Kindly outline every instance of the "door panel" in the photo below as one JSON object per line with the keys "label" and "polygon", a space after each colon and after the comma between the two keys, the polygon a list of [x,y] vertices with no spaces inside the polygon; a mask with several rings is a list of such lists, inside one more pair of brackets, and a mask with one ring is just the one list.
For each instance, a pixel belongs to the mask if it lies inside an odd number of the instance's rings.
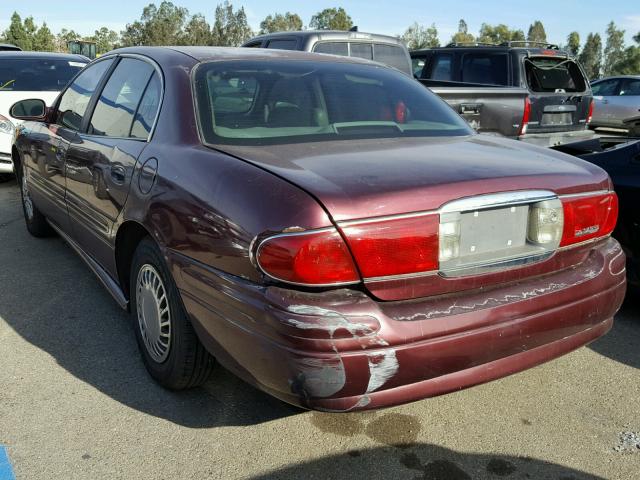
{"label": "door panel", "polygon": [[619,81],[616,79],[609,79],[596,82],[592,85],[592,89],[594,97],[594,110],[591,124],[594,126],[615,126],[615,121],[612,115],[612,111],[611,100],[616,97],[619,87]]}

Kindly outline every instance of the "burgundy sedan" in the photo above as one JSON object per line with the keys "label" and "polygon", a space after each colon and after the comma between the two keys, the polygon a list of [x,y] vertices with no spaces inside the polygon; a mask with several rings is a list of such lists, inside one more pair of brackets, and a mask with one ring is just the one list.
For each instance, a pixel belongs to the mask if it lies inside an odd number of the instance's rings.
{"label": "burgundy sedan", "polygon": [[607,332],[625,294],[625,259],[620,246],[611,236],[619,206],[608,175],[598,167],[563,154],[508,140],[476,134],[442,101],[417,82],[392,69],[362,60],[298,52],[251,49],[142,47],[118,50],[95,60],[76,77],[49,110],[38,99],[18,102],[11,115],[27,121],[17,133],[12,153],[19,179],[27,228],[36,237],[58,232],[79,254],[121,306],[132,314],[135,333],[148,371],[161,384],[174,390],[194,386],[206,381],[216,360],[244,379],[284,401],[316,410],[345,411],[389,406],[449,392],[521,371],[587,344]]}

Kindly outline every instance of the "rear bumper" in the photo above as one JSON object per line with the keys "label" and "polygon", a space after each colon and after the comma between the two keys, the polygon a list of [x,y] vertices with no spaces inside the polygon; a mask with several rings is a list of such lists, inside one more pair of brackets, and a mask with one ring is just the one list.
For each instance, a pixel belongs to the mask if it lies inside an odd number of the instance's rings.
{"label": "rear bumper", "polygon": [[607,239],[593,246],[586,261],[576,267],[514,284],[451,296],[396,302],[379,302],[360,292],[346,289],[320,293],[306,293],[274,287],[262,287],[222,274],[178,254],[169,252],[172,269],[186,308],[203,343],[219,361],[245,379],[282,400],[308,408],[332,411],[347,411],[391,406],[453,391],[508,375],[550,360],[590,342],[607,332],[625,294],[625,257],[619,245],[614,239]]}
{"label": "rear bumper", "polygon": [[522,135],[517,139],[519,140],[539,146],[546,147],[550,147],[583,140],[587,140],[594,137],[594,131],[586,129],[584,130],[547,133],[534,133]]}

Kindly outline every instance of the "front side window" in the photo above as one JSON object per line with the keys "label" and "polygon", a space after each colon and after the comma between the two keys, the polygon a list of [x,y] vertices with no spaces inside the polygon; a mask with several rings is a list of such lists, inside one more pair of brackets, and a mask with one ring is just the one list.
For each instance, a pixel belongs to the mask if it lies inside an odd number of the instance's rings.
{"label": "front side window", "polygon": [[136,111],[148,83],[155,71],[154,67],[145,61],[131,58],[123,58],[113,72],[106,84],[95,107],[88,129],[88,133],[94,135],[102,135],[116,137],[128,137],[130,133]]}
{"label": "front side window", "polygon": [[507,54],[485,53],[466,53],[462,59],[461,82],[481,84],[508,86]]}
{"label": "front side window", "polygon": [[0,91],[32,91],[36,92],[53,91],[61,91],[68,83],[86,64],[86,62],[52,59],[25,58],[21,59],[5,58],[0,63]]}
{"label": "front side window", "polygon": [[107,59],[88,66],[71,84],[62,96],[59,102],[56,123],[72,130],[80,130],[83,118],[91,98],[98,84],[106,72],[113,63],[113,59]]}
{"label": "front side window", "polygon": [[[206,144],[226,143],[250,145],[337,140],[355,138],[455,136],[472,134],[470,128],[447,104],[417,82],[401,73],[374,65],[340,64],[324,62],[288,61],[237,61],[204,63],[198,67],[195,77],[195,91],[201,128]],[[229,108],[229,88],[220,88],[226,82],[238,91],[242,85],[243,92],[235,102],[243,108]]]}
{"label": "front side window", "polygon": [[626,79],[622,81],[622,85],[620,91],[620,95],[627,96],[640,96],[640,79]]}

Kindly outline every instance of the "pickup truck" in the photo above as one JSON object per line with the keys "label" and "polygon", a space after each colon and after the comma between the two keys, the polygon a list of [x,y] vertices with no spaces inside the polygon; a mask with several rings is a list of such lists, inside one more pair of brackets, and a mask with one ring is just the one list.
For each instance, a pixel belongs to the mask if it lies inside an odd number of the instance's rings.
{"label": "pickup truck", "polygon": [[410,51],[414,76],[422,83],[444,99],[478,131],[517,139],[544,146],[552,146],[593,138],[593,133],[586,128],[593,113],[593,98],[588,80],[579,64],[555,45],[526,42],[510,42],[499,45],[471,44],[451,44],[445,47]]}

